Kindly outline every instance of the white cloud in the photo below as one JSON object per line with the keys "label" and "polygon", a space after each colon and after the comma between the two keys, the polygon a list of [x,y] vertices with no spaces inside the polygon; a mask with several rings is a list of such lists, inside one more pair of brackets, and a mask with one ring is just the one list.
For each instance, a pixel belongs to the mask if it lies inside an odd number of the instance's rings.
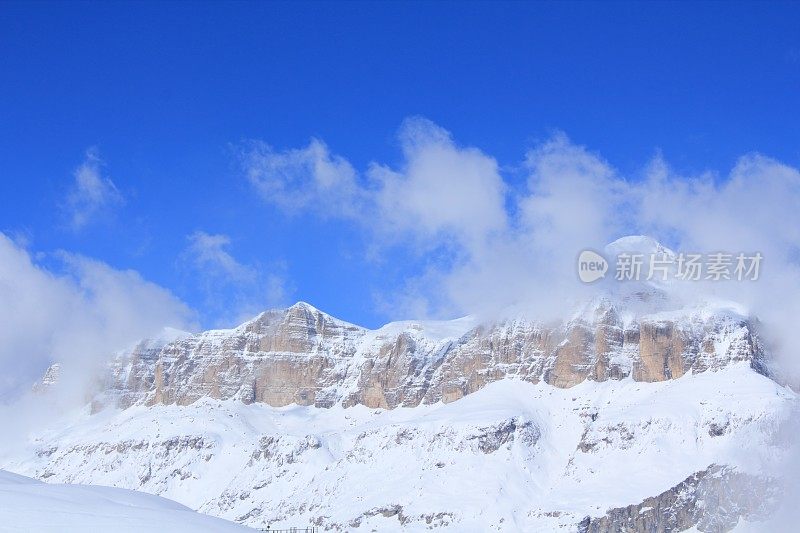
{"label": "white cloud", "polygon": [[[695,297],[707,291],[747,302],[774,327],[800,316],[794,304],[774,305],[785,300],[786,291],[800,296],[797,266],[800,255],[800,181],[797,170],[760,155],[744,156],[727,177],[707,173],[696,176],[677,176],[660,157],[653,160],[641,175],[628,180],[603,158],[574,143],[560,133],[526,153],[524,167],[529,173],[527,190],[516,190],[505,183],[495,159],[476,148],[458,146],[447,131],[422,118],[408,119],[399,130],[403,159],[399,165],[372,163],[361,177],[343,157],[332,155],[325,144],[314,140],[309,148],[277,154],[270,152],[270,160],[249,160],[248,175],[269,176],[271,190],[291,191],[295,209],[313,208],[325,182],[308,161],[321,161],[338,170],[331,182],[343,185],[339,202],[329,202],[325,214],[355,220],[378,248],[403,242],[415,253],[439,258],[444,247],[446,260],[431,259],[417,276],[409,280],[393,294],[379,295],[382,307],[404,316],[423,311],[436,316],[466,313],[492,313],[509,306],[523,307],[532,313],[559,315],[572,300],[584,298],[591,289],[578,283],[574,271],[576,256],[585,248],[602,249],[605,244],[627,234],[647,233],[675,249],[708,253],[720,250],[763,253],[769,278],[754,284],[721,284],[711,287],[692,286],[687,297]],[[298,159],[305,163],[291,165],[292,172],[273,172]],[[341,206],[359,205],[358,211]]]}
{"label": "white cloud", "polygon": [[[581,148],[573,145],[561,134],[528,154],[526,165],[530,172],[529,193],[508,198],[511,189],[505,182],[495,159],[476,148],[459,146],[446,130],[421,117],[405,120],[398,133],[404,159],[398,167],[372,162],[361,180],[341,156],[331,156],[326,146],[323,159],[337,161],[341,183],[347,183],[347,205],[358,205],[360,209],[338,211],[341,217],[356,220],[379,247],[401,243],[411,247],[415,254],[428,254],[434,250],[445,260],[429,262],[420,277],[410,280],[394,294],[377,296],[383,306],[407,316],[424,311],[435,316],[474,312],[490,312],[523,302],[536,301],[540,309],[550,299],[560,309],[564,304],[563,297],[543,298],[542,291],[550,295],[563,277],[565,286],[572,283],[573,248],[605,245],[620,225],[614,221],[624,218],[614,211],[624,204],[626,185],[608,164]],[[271,155],[267,160],[248,157],[247,175],[270,176],[270,190],[286,190],[291,185],[294,199],[317,197],[319,180],[310,165],[295,165],[289,176],[272,171],[310,149]],[[295,200],[293,207],[311,207],[311,202]],[[331,203],[326,215],[336,215],[336,203]],[[516,209],[507,209],[509,198]],[[305,184],[307,189],[295,190],[299,184]],[[284,178],[286,185],[274,184]]]}
{"label": "white cloud", "polygon": [[433,240],[454,239],[467,248],[482,247],[489,236],[505,229],[508,221],[504,207],[506,188],[495,160],[475,148],[456,146],[448,132],[426,119],[414,118],[405,121],[399,134],[405,159],[402,169],[394,170],[385,165],[373,164],[368,174],[379,185],[372,199],[377,216],[370,219],[379,223],[384,232],[397,232],[417,238]]}
{"label": "white cloud", "polygon": [[28,389],[50,362],[64,361],[64,380],[80,385],[91,378],[94,365],[142,338],[155,336],[166,326],[185,329],[193,327],[193,312],[167,290],[145,280],[137,272],[115,270],[106,264],[76,255],[60,252],[53,257],[60,270],[54,271],[35,261],[28,252],[0,232],[0,324],[0,396],[7,398]]}
{"label": "white cloud", "polygon": [[327,146],[319,140],[313,139],[306,148],[277,152],[265,143],[257,141],[250,142],[240,153],[241,162],[250,181],[264,199],[290,212],[300,209],[311,209],[321,214],[333,214],[337,216],[357,216],[359,212],[359,204],[361,191],[356,181],[356,172],[348,161],[338,156],[331,154]]}
{"label": "white cloud", "polygon": [[374,162],[364,176],[360,176],[345,158],[331,153],[326,144],[314,138],[306,148],[277,152],[262,142],[250,142],[241,150],[240,157],[247,177],[265,200],[291,212],[307,209],[325,216],[336,216],[355,220],[384,239],[411,238],[424,246],[437,245],[453,240],[468,247],[481,245],[492,233],[503,230],[507,223],[504,205],[506,188],[495,160],[474,148],[457,146],[448,132],[426,119],[417,117],[406,120],[401,127],[399,137],[404,156],[404,163],[399,170]]}
{"label": "white cloud", "polygon": [[572,144],[563,133],[558,133],[550,140],[527,153],[526,166],[530,173],[528,181],[528,193],[519,199],[522,216],[522,228],[532,240],[552,254],[564,248],[572,255],[577,247],[590,247],[601,248],[621,233],[627,221],[626,201],[627,185],[610,165],[598,156],[588,152],[585,148]]}
{"label": "white cloud", "polygon": [[267,308],[285,306],[292,291],[285,273],[285,265],[278,262],[271,265],[268,269],[256,264],[246,264],[239,261],[229,252],[231,241],[229,236],[222,234],[211,234],[201,231],[197,231],[187,237],[188,244],[182,255],[182,263],[188,267],[194,278],[202,285],[205,296],[204,313],[210,317],[215,326],[226,327],[236,325]]}
{"label": "white cloud", "polygon": [[763,322],[785,367],[800,378],[800,339],[796,334],[796,326],[800,311],[800,209],[800,171],[759,154],[751,154],[741,158],[727,177],[721,177],[708,173],[695,177],[676,174],[664,161],[656,161],[651,167],[648,178],[636,191],[640,207],[636,212],[643,231],[670,238],[678,249],[703,252],[761,252],[764,258],[760,280],[752,283],[708,283],[688,289],[706,295],[714,295],[746,304]]}
{"label": "white cloud", "polygon": [[472,251],[469,259],[442,270],[439,285],[443,291],[442,297],[459,313],[497,314],[508,308],[546,320],[562,316],[578,302],[588,297],[592,288],[578,283],[574,270],[576,259],[580,251],[587,248],[601,249],[608,243],[627,232],[629,228],[631,188],[606,161],[582,147],[574,145],[562,132],[526,153],[524,168],[528,173],[527,188],[513,195],[508,215],[511,220],[503,232],[494,235],[483,249]]}
{"label": "white cloud", "polygon": [[189,243],[187,251],[196,267],[210,275],[221,276],[236,282],[250,283],[254,281],[257,274],[254,268],[240,263],[226,251],[230,244],[230,239],[227,235],[217,234],[211,234],[201,231],[197,231],[188,237]]}
{"label": "white cloud", "polygon": [[751,154],[741,158],[726,178],[707,173],[699,176],[683,176],[673,172],[665,162],[658,160],[652,165],[646,183],[641,188],[641,209],[639,213],[641,222],[657,232],[671,232],[687,247],[756,250],[765,250],[767,246],[771,256],[786,259],[788,253],[800,243],[800,213],[796,208],[800,193],[800,173],[795,169],[758,154]]}
{"label": "white cloud", "polygon": [[[248,177],[268,201],[293,210],[303,209],[356,221],[379,247],[401,243],[411,247],[416,255],[427,254],[436,249],[445,249],[443,265],[434,260],[419,279],[412,279],[394,295],[377,296],[385,306],[409,314],[424,311],[435,315],[501,307],[530,293],[534,265],[543,263],[536,253],[549,243],[551,249],[564,249],[558,238],[571,230],[574,242],[586,242],[586,229],[604,227],[599,213],[585,223],[571,222],[563,214],[580,207],[588,218],[592,192],[586,189],[583,200],[573,195],[600,172],[610,181],[613,174],[605,164],[582,152],[579,164],[571,157],[581,150],[571,146],[563,135],[528,157],[534,176],[530,186],[538,195],[523,202],[524,221],[514,220],[505,207],[509,188],[500,173],[497,161],[476,148],[457,146],[449,132],[426,119],[417,117],[405,120],[398,133],[404,160],[397,167],[374,162],[361,177],[343,157],[331,154],[326,145],[315,139],[307,148],[276,153],[261,143],[250,143],[243,151],[242,159]],[[489,281],[500,274],[506,282],[499,288]],[[338,192],[325,202],[325,193],[333,187]],[[573,167],[571,174],[561,179],[565,169]]]}
{"label": "white cloud", "polygon": [[70,227],[75,231],[81,230],[101,214],[124,203],[124,198],[110,179],[102,175],[102,168],[103,164],[96,148],[90,148],[86,153],[85,161],[73,172],[74,182],[66,198],[65,207],[69,220]]}

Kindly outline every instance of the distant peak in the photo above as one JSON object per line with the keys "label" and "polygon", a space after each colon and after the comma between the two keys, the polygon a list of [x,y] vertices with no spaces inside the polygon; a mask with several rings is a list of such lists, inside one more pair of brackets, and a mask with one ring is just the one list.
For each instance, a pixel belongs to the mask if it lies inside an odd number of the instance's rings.
{"label": "distant peak", "polygon": [[309,303],[302,301],[298,301],[287,309],[288,311],[295,310],[302,310],[312,312],[319,312],[321,311]]}
{"label": "distant peak", "polygon": [[669,256],[675,256],[674,252],[650,236],[642,235],[632,235],[622,237],[608,244],[605,248],[606,252],[612,255],[623,253],[639,253],[644,254],[663,253]]}

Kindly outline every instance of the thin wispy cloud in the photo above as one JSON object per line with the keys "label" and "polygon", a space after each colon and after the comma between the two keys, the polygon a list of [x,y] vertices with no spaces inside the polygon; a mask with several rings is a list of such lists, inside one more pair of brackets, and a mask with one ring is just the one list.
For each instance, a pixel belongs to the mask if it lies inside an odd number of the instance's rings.
{"label": "thin wispy cloud", "polygon": [[68,217],[70,228],[75,231],[80,231],[99,217],[115,208],[124,204],[124,198],[111,179],[103,175],[103,163],[96,148],[92,147],[86,151],[85,160],[73,172],[74,181],[66,197],[64,208]]}
{"label": "thin wispy cloud", "polygon": [[238,154],[248,179],[264,200],[276,205],[288,212],[310,209],[322,215],[358,216],[362,192],[356,181],[357,173],[348,161],[331,153],[325,143],[313,138],[307,147],[282,151],[276,151],[266,143],[259,141],[248,142]]}
{"label": "thin wispy cloud", "polygon": [[216,326],[230,326],[235,325],[267,308],[286,305],[293,289],[286,274],[286,266],[279,262],[275,262],[264,268],[259,263],[249,264],[237,260],[230,251],[232,244],[230,237],[223,234],[212,234],[202,231],[196,231],[187,237],[188,244],[181,256],[181,264],[190,272],[194,282],[201,286],[205,296],[205,311]]}
{"label": "thin wispy cloud", "polygon": [[201,231],[197,231],[188,236],[189,243],[186,251],[195,267],[210,276],[222,277],[238,283],[249,283],[255,280],[257,273],[253,267],[238,262],[227,250],[231,243],[230,239],[227,235],[219,234],[211,234]]}

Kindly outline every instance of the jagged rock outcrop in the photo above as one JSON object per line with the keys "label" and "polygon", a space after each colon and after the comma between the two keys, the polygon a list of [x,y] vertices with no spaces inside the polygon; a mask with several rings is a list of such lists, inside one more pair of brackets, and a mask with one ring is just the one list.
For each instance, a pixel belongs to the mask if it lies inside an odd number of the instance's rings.
{"label": "jagged rock outcrop", "polygon": [[104,386],[106,399],[124,407],[136,403],[186,405],[204,397],[266,403],[275,407],[292,404],[320,406],[363,404],[372,408],[390,408],[456,400],[500,379],[512,377],[535,383],[540,380],[565,389],[587,380],[601,381],[631,377],[636,381],[651,382],[677,378],[690,371],[697,373],[739,361],[749,361],[758,369],[764,353],[751,323],[744,317],[703,312],[624,319],[622,310],[603,299],[571,320],[555,324],[542,324],[520,318],[474,325],[465,319],[448,323],[399,323],[371,331],[334,318],[302,302],[284,310],[269,311],[232,330],[214,330],[160,344],[144,343],[114,361]]}
{"label": "jagged rock outcrop", "polygon": [[757,521],[766,519],[777,504],[779,490],[774,480],[741,473],[731,468],[712,464],[708,469],[694,474],[676,486],[656,496],[647,498],[639,504],[610,510],[603,517],[583,519],[579,527],[579,533],[661,533],[684,531],[694,527],[702,533],[722,533],[732,530],[741,519]]}
{"label": "jagged rock outcrop", "polygon": [[32,389],[33,393],[44,393],[51,387],[55,385],[60,381],[61,371],[61,363],[52,363],[47,369],[40,380],[33,384]]}

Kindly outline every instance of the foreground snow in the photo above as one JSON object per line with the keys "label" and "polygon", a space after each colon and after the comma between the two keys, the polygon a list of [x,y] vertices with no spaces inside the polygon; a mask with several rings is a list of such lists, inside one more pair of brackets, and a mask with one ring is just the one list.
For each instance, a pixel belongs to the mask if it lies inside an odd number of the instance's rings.
{"label": "foreground snow", "polygon": [[61,532],[111,531],[118,532],[201,532],[243,532],[249,529],[224,520],[200,514],[171,500],[130,490],[100,486],[49,484],[0,470],[0,531]]}
{"label": "foreground snow", "polygon": [[758,474],[781,458],[775,432],[795,400],[794,394],[743,364],[659,383],[640,383],[632,381],[585,382],[568,390],[506,378],[456,402],[397,409],[280,407],[205,399],[189,406],[142,406],[75,416],[64,428],[40,434],[28,449],[0,459],[5,468],[53,481],[110,485],[132,488],[166,496],[200,511],[257,527],[318,526],[342,530],[412,531],[440,527],[460,530],[571,531],[585,515],[600,516],[610,508],[633,504],[673,487],[688,476],[715,463]]}

